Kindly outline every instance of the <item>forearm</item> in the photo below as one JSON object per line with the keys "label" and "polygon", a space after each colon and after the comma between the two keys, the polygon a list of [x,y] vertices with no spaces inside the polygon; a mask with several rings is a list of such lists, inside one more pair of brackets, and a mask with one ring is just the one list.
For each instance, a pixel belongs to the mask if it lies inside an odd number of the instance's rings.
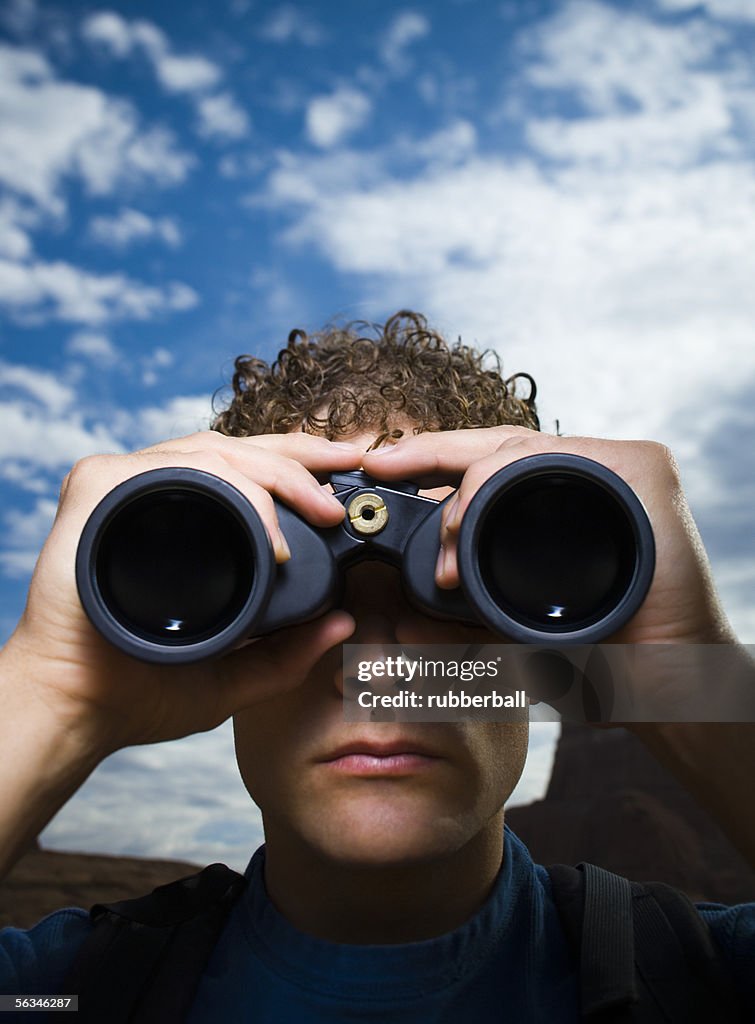
{"label": "forearm", "polygon": [[636,723],[629,726],[661,763],[665,765],[707,810],[744,857],[755,867],[755,806],[753,796],[753,786],[755,778],[755,723],[707,723],[699,724],[677,723]]}
{"label": "forearm", "polygon": [[0,878],[4,877],[31,842],[88,777],[103,757],[94,741],[78,723],[74,714],[61,715],[60,710],[41,697],[42,690],[29,675],[38,669],[7,646],[0,654]]}

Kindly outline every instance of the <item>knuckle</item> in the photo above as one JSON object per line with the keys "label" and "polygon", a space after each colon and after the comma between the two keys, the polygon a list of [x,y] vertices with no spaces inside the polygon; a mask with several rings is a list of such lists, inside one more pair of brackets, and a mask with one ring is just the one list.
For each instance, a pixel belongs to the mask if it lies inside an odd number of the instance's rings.
{"label": "knuckle", "polygon": [[285,479],[286,474],[290,474],[297,479],[308,486],[319,486],[315,477],[306,466],[294,459],[286,459],[284,464],[277,470],[276,475],[278,482],[282,476]]}
{"label": "knuckle", "polygon": [[492,428],[504,441],[514,439],[518,440],[527,439],[533,439],[540,436],[540,432],[518,425],[502,425]]}
{"label": "knuckle", "polygon": [[161,450],[168,451],[174,448],[181,450],[200,450],[205,449],[216,450],[222,448],[229,439],[217,432],[208,429],[199,431],[160,443],[154,448],[149,448],[145,451]]}
{"label": "knuckle", "polygon": [[297,447],[322,447],[323,442],[330,443],[327,438],[321,435],[314,435],[304,431],[295,431],[282,435],[275,435],[285,438],[285,443],[293,445]]}
{"label": "knuckle", "polygon": [[502,440],[498,446],[498,451],[506,451],[514,448],[523,446],[532,441],[532,438],[526,437],[519,434],[508,434],[503,436]]}
{"label": "knuckle", "polygon": [[59,493],[59,501],[62,502],[65,498],[70,486],[72,474],[72,470],[66,473],[61,482]]}
{"label": "knuckle", "polygon": [[671,479],[678,480],[680,475],[678,463],[672,450],[666,445],[660,442],[650,441],[641,442],[649,458],[653,460],[657,466],[659,471],[663,472]]}
{"label": "knuckle", "polygon": [[219,452],[206,449],[188,453],[188,457],[196,468],[221,476],[227,475],[229,465]]}
{"label": "knuckle", "polygon": [[216,431],[207,429],[190,436],[190,439],[196,442],[203,447],[207,447],[211,449],[221,449],[227,447],[229,440],[232,440]]}
{"label": "knuckle", "polygon": [[87,486],[93,479],[101,475],[106,466],[110,464],[112,457],[100,455],[90,455],[84,457],[76,462],[64,479],[64,484],[66,492],[70,488],[79,488]]}
{"label": "knuckle", "polygon": [[260,485],[251,483],[251,498],[253,506],[265,522],[277,524],[277,514],[273,497],[265,488]]}

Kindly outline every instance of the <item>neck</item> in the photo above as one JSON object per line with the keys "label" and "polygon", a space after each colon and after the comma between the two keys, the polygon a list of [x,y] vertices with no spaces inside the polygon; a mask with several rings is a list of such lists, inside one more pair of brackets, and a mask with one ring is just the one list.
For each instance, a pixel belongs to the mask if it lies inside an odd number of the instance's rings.
{"label": "neck", "polygon": [[488,898],[503,859],[503,811],[465,846],[446,855],[409,863],[382,865],[336,862],[276,825],[265,821],[266,846],[265,881],[268,894],[276,908],[300,931],[331,942],[350,944],[397,944],[433,938],[457,928],[475,914]]}

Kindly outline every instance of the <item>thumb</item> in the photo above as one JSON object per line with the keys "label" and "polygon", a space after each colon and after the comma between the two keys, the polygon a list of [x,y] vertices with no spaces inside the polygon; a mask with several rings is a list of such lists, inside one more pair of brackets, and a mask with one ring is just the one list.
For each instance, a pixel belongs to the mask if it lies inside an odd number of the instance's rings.
{"label": "thumb", "polygon": [[219,697],[225,718],[251,705],[301,685],[319,660],[332,648],[346,641],[355,630],[355,621],[348,613],[338,610],[304,625],[283,629],[229,654],[217,663],[218,684],[222,692]]}

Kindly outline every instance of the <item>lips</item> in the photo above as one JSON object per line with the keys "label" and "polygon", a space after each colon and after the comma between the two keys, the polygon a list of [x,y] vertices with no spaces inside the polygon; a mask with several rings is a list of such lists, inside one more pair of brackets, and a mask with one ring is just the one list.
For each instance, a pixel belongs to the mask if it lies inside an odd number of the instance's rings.
{"label": "lips", "polygon": [[402,755],[415,755],[427,758],[438,759],[440,755],[433,751],[424,743],[410,739],[400,739],[385,743],[375,739],[369,739],[361,740],[355,739],[343,744],[321,759],[325,761],[331,761],[348,756],[363,755],[378,758],[387,758]]}
{"label": "lips", "polygon": [[329,753],[322,761],[330,770],[347,775],[367,777],[390,777],[414,775],[436,766],[441,760],[440,756],[431,750],[424,744],[408,739],[401,739],[390,742],[371,740],[352,740]]}

